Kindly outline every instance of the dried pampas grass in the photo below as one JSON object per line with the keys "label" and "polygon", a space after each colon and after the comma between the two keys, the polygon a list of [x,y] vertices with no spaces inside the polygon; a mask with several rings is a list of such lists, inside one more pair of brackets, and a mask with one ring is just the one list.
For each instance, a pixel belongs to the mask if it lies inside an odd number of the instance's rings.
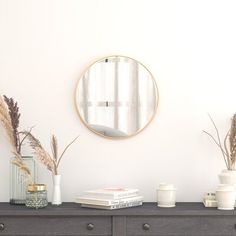
{"label": "dried pampas grass", "polygon": [[29,141],[30,145],[34,151],[35,156],[37,157],[40,162],[46,166],[48,170],[55,174],[55,165],[54,161],[50,156],[45,150],[42,146],[39,140],[34,137],[30,132],[27,137]]}
{"label": "dried pampas grass", "polygon": [[5,130],[8,137],[10,143],[14,149],[13,151],[17,151],[16,148],[15,143],[15,139],[13,133],[14,133],[12,125],[11,118],[9,114],[9,111],[7,105],[1,95],[0,98],[0,120],[2,125]]}
{"label": "dried pampas grass", "polygon": [[4,95],[4,97],[0,96],[0,120],[2,125],[5,130],[12,148],[12,154],[13,152],[15,159],[11,162],[14,164],[29,177],[27,178],[32,181],[32,175],[30,170],[28,166],[25,164],[21,155],[21,147],[27,136],[32,129],[24,135],[23,134],[23,133],[18,131],[19,125],[19,120],[20,116],[19,109],[17,102],[15,102],[13,98],[8,98],[8,97]]}
{"label": "dried pampas grass", "polygon": [[9,115],[11,119],[11,124],[13,133],[12,133],[14,140],[14,144],[18,153],[20,153],[19,148],[20,150],[19,143],[20,145],[18,129],[19,125],[19,120],[20,116],[19,109],[17,104],[18,103],[14,101],[13,98],[8,98],[8,97],[4,95],[4,100],[6,103],[8,107]]}
{"label": "dried pampas grass", "polygon": [[14,153],[15,157],[15,158],[12,162],[19,167],[22,171],[31,176],[31,172],[27,165],[24,163],[22,158],[18,153]]}
{"label": "dried pampas grass", "polygon": [[236,158],[236,114],[234,114],[231,121],[231,125],[230,130],[226,133],[223,143],[222,143],[218,129],[214,121],[210,115],[209,116],[210,119],[216,131],[216,135],[217,137],[216,139],[213,135],[206,131],[202,131],[205,133],[212,138],[212,139],[221,151],[222,154],[227,168],[229,170],[235,170]]}
{"label": "dried pampas grass", "polygon": [[18,131],[19,125],[19,120],[20,116],[19,109],[17,102],[15,102],[13,98],[8,98],[5,94],[2,98],[0,95],[0,117],[1,123],[5,130],[9,139],[10,143],[11,144],[13,148],[13,152],[17,152],[19,155],[21,152],[21,147],[25,138],[20,136],[22,133]]}
{"label": "dried pampas grass", "polygon": [[230,132],[229,137],[229,143],[230,149],[231,159],[234,159],[235,162],[236,156],[236,114],[235,114],[232,119]]}
{"label": "dried pampas grass", "polygon": [[42,146],[39,140],[36,138],[30,133],[27,137],[29,141],[30,145],[34,151],[35,156],[36,156],[41,163],[45,165],[47,169],[53,173],[54,175],[58,175],[58,168],[62,158],[69,147],[75,142],[78,137],[78,136],[67,145],[60,156],[58,156],[58,144],[57,139],[55,135],[52,135],[51,140],[51,146],[52,156],[49,155]]}
{"label": "dried pampas grass", "polygon": [[53,158],[55,161],[56,162],[58,158],[58,144],[57,139],[55,135],[52,135],[51,140],[51,146],[52,154]]}

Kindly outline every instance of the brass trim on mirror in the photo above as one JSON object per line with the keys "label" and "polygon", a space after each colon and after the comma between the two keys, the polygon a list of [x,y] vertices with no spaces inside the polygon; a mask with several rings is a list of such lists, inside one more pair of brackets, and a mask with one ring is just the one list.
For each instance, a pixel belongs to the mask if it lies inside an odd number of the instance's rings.
{"label": "brass trim on mirror", "polygon": [[[138,134],[143,131],[146,127],[148,127],[153,120],[157,112],[157,111],[159,104],[159,92],[157,84],[155,79],[153,75],[147,67],[143,64],[137,60],[127,56],[121,55],[110,55],[98,59],[89,64],[83,71],[82,75],[80,77],[77,82],[74,97],[74,103],[78,114],[80,119],[85,126],[91,131],[97,135],[101,137],[113,140],[117,140],[130,138]],[[79,109],[77,101],[77,97],[79,93],[79,85],[81,81],[88,69],[98,62],[105,60],[110,57],[121,57],[129,59],[135,61],[144,67],[150,75],[153,81],[156,97],[155,101],[156,103],[155,109],[152,116],[146,125],[145,125],[141,128],[135,133],[130,135],[124,136],[118,137],[120,136],[111,137],[113,136],[107,136],[102,134],[98,132],[87,124],[81,115]],[[112,102],[102,101],[97,103],[98,106],[101,106],[112,105]],[[127,104],[123,104],[124,107]]]}

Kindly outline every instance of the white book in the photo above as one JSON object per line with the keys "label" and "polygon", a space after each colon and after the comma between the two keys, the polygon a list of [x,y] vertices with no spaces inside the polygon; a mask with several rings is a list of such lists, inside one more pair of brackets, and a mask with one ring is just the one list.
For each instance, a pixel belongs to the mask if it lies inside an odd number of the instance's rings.
{"label": "white book", "polygon": [[[204,198],[203,203],[205,207],[215,207],[216,209],[217,205],[218,205],[216,200],[205,200]],[[235,206],[233,207],[236,207],[236,203],[235,201]]]}
{"label": "white book", "polygon": [[139,191],[137,190],[139,189],[123,188],[103,188],[105,189],[100,189],[84,191],[84,196],[86,197],[102,199],[121,199],[121,198],[137,196]]}
{"label": "white book", "polygon": [[120,199],[115,199],[117,200],[111,199],[99,199],[84,197],[79,197],[76,199],[76,203],[87,204],[97,205],[104,206],[110,206],[120,204],[125,204],[133,202],[142,201],[143,201],[143,197],[141,196],[134,196],[136,197],[131,197]]}
{"label": "white book", "polygon": [[204,206],[207,207],[217,207],[217,201],[215,200],[208,200],[204,199],[203,202]]}
{"label": "white book", "polygon": [[108,206],[95,205],[91,204],[83,204],[80,206],[89,208],[102,209],[108,210],[119,209],[131,207],[141,206],[142,205],[142,201],[134,201],[136,202],[132,202],[121,204],[119,204]]}
{"label": "white book", "polygon": [[215,192],[209,192],[205,194],[203,198],[203,203],[205,207],[217,207],[216,195]]}

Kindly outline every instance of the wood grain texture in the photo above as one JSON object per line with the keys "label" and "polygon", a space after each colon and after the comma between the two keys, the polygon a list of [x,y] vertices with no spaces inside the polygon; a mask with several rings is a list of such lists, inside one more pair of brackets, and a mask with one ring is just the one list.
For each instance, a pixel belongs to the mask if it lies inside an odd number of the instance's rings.
{"label": "wood grain texture", "polygon": [[[12,235],[17,236],[21,235],[28,236],[35,236],[42,235],[49,236],[56,235],[60,236],[89,235],[111,235],[111,217],[102,217],[104,216],[99,217],[91,216],[93,217],[86,216],[88,217],[70,217],[72,216],[64,217],[46,216],[42,217],[38,216],[27,216],[17,217],[13,216],[7,217],[0,217],[0,222],[5,224],[5,228],[0,234],[1,235],[9,236]],[[89,223],[94,225],[94,229],[90,231],[87,227]]]}
{"label": "wood grain texture", "polygon": [[[127,217],[127,236],[154,235],[182,236],[186,235],[191,236],[223,236],[236,235],[236,231],[234,227],[236,220],[236,216],[192,216],[174,216],[142,217],[136,216],[138,217]],[[151,227],[148,231],[143,229],[143,224],[147,224]]]}
{"label": "wood grain texture", "polygon": [[137,215],[148,216],[162,216],[171,215],[169,216],[178,215],[185,215],[189,216],[204,215],[214,215],[212,216],[221,215],[236,215],[236,211],[221,211],[214,208],[205,208],[202,203],[177,203],[175,208],[163,208],[157,207],[156,203],[145,203],[141,206],[130,208],[115,210],[105,210],[95,209],[81,208],[80,204],[74,203],[64,203],[60,206],[52,206],[51,204],[47,207],[39,210],[29,209],[24,206],[11,205],[8,203],[0,203],[0,215],[29,215],[52,216],[69,216],[67,215],[76,216],[114,216],[133,216]]}
{"label": "wood grain texture", "polygon": [[126,217],[124,216],[113,216],[112,225],[112,236],[126,236]]}

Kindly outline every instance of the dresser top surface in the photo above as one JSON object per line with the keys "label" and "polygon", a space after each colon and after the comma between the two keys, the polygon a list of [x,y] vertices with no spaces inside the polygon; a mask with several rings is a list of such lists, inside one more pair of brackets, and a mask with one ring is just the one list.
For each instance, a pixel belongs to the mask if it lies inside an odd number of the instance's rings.
{"label": "dresser top surface", "polygon": [[221,211],[214,208],[206,208],[203,204],[198,202],[199,203],[177,203],[176,207],[170,208],[163,208],[157,207],[157,203],[145,203],[141,206],[129,208],[113,210],[102,210],[98,209],[82,208],[80,204],[74,203],[64,203],[60,206],[53,206],[50,204],[45,208],[36,210],[27,208],[21,205],[11,205],[8,203],[0,203],[0,216],[15,216],[19,215],[30,216],[36,215],[45,216],[92,216],[120,216],[124,215],[129,216],[153,216],[184,215],[193,216],[200,215],[198,216],[207,215],[236,215],[236,211],[232,210],[226,211]]}

